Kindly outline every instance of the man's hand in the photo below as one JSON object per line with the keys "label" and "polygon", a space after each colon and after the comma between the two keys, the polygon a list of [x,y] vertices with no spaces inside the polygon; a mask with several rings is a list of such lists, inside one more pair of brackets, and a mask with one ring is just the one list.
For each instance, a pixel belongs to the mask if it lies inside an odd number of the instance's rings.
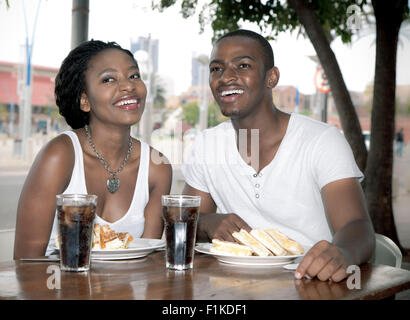
{"label": "man's hand", "polygon": [[347,277],[346,269],[349,264],[352,264],[345,251],[342,254],[342,250],[331,243],[324,240],[315,244],[306,254],[300,263],[295,273],[295,279],[301,279],[305,276],[312,278],[316,277],[322,281],[332,280],[337,283]]}
{"label": "man's hand", "polygon": [[201,214],[198,224],[198,236],[201,240],[205,240],[210,241],[215,238],[221,240],[234,242],[235,241],[232,235],[233,232],[240,231],[240,229],[244,229],[248,231],[252,231],[248,224],[237,215],[232,213],[230,214],[224,214],[210,213],[208,214]]}

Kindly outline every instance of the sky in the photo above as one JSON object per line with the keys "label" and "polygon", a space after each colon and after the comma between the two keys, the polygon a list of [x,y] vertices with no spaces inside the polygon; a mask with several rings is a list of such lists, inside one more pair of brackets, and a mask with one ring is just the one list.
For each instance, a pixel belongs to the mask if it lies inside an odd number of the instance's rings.
{"label": "sky", "polygon": [[[159,40],[159,75],[166,81],[172,81],[173,85],[168,88],[168,94],[179,94],[187,90],[191,83],[191,60],[194,55],[204,54],[210,56],[212,31],[209,25],[201,35],[197,16],[187,19],[182,18],[179,5],[160,12],[151,10],[151,0],[90,0],[89,27],[89,38],[107,41],[115,41],[125,48],[129,49],[131,40],[143,36]],[[71,18],[72,0],[41,0],[37,23],[34,34],[32,64],[58,68],[70,50],[71,38]],[[279,69],[281,75],[278,85],[292,85],[298,87],[301,93],[310,94],[316,92],[313,80],[317,65],[308,57],[316,54],[309,40],[287,32],[280,34],[276,40],[270,42],[274,51],[276,65]],[[9,0],[10,6],[8,10],[4,0],[0,0],[0,61],[18,62],[22,61],[22,49],[25,43],[26,35],[23,2],[26,8],[27,31],[30,41],[33,35],[35,15],[39,0]],[[332,48],[337,58],[348,89],[354,91],[364,91],[365,87],[373,80],[374,74],[375,52],[374,36],[368,36],[354,42],[350,45],[342,44],[339,38],[332,42]],[[398,49],[397,60],[397,84],[410,85],[410,41],[406,39]],[[259,31],[256,26],[244,23],[243,28]]]}

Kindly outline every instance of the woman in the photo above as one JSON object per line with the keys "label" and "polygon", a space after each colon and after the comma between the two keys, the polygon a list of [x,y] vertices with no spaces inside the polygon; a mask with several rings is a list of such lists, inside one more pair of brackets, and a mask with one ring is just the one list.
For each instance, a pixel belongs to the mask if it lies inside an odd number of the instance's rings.
{"label": "woman", "polygon": [[14,258],[40,256],[52,252],[58,231],[55,216],[57,194],[66,193],[77,193],[94,194],[98,196],[96,223],[107,224],[117,232],[129,232],[135,238],[160,238],[163,231],[163,223],[161,215],[161,195],[169,193],[172,179],[172,169],[169,163],[155,163],[150,159],[151,149],[145,142],[130,138],[130,127],[140,120],[144,109],[146,94],[146,88],[141,78],[138,65],[131,53],[112,42],[107,43],[92,40],[84,43],[72,50],[63,62],[56,79],[55,94],[60,113],[73,130],[64,132],[48,143],[39,153],[28,175],[19,200],[17,215]]}

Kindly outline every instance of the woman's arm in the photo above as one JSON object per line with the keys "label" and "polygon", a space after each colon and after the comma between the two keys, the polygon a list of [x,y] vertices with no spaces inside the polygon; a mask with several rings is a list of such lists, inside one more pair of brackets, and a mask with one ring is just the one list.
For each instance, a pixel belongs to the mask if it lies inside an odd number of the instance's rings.
{"label": "woman's arm", "polygon": [[[143,238],[161,238],[162,236],[164,223],[162,217],[162,212],[161,195],[168,195],[170,192],[172,180],[172,167],[164,156],[160,155],[162,160],[159,164],[152,161],[150,156],[149,183],[149,200],[144,211],[145,219],[144,231],[142,237]],[[150,147],[150,154],[152,153],[152,149]]]}
{"label": "woman's arm", "polygon": [[14,259],[25,257],[30,257],[41,256],[45,254],[51,231],[56,209],[56,195],[61,193],[65,190],[69,183],[74,163],[74,156],[72,144],[70,138],[65,135],[61,135],[51,141],[39,152],[32,166],[24,184],[20,197],[17,210],[16,227],[14,251]]}

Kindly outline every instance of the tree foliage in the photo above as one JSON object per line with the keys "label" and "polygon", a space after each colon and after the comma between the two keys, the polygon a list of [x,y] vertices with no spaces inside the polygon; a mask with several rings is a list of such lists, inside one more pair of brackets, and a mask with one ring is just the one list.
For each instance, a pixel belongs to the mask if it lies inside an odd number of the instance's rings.
{"label": "tree foliage", "polygon": [[219,107],[215,101],[213,101],[208,107],[207,117],[208,119],[208,127],[213,127],[229,119],[223,115],[222,114]]}
{"label": "tree foliage", "polygon": [[[289,5],[287,1],[279,0],[211,0],[199,7],[198,19],[203,32],[205,24],[210,23],[214,32],[214,40],[229,31],[235,30],[240,28],[243,21],[248,21],[257,24],[267,38],[272,39],[276,38],[280,32],[289,31],[296,31],[300,34],[306,35],[297,14],[293,7]],[[344,43],[351,41],[352,31],[349,27],[347,13],[349,6],[357,4],[361,10],[367,1],[362,1],[358,4],[356,0],[340,0],[336,1],[322,0],[310,0],[320,22],[330,39],[339,36]],[[181,14],[186,18],[195,14],[199,4],[197,0],[185,0],[180,2],[181,8]],[[155,9],[162,10],[174,5],[180,1],[174,0],[162,0],[153,5]]]}
{"label": "tree foliage", "polygon": [[198,123],[199,119],[199,107],[197,102],[191,102],[182,106],[182,121],[183,121],[192,127],[193,127]]}

